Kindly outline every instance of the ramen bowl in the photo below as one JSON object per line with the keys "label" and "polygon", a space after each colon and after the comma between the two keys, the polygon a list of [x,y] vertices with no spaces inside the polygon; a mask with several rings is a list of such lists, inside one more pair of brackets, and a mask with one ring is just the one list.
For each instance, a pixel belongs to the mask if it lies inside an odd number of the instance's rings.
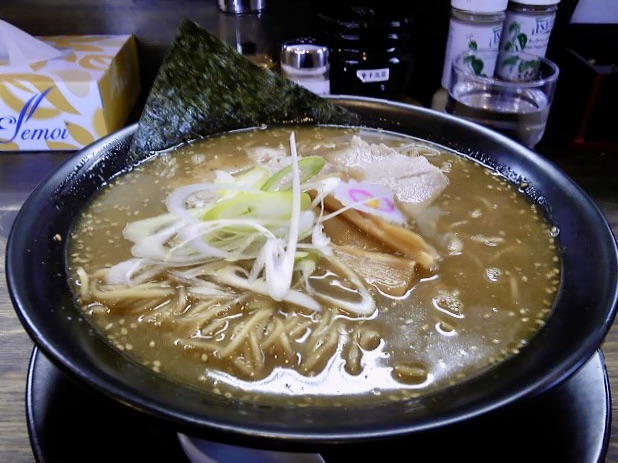
{"label": "ramen bowl", "polygon": [[613,321],[617,305],[618,255],[615,238],[603,214],[585,192],[550,161],[517,143],[481,126],[413,105],[363,97],[329,96],[329,100],[361,115],[362,125],[410,135],[455,150],[489,167],[522,190],[542,210],[556,230],[561,263],[561,278],[551,313],[545,325],[519,353],[466,380],[419,398],[335,407],[320,407],[250,403],[184,386],[128,358],[97,333],[76,304],[67,281],[67,241],[73,222],[88,201],[118,173],[126,170],[128,161],[126,154],[137,125],[130,126],[78,152],[45,178],[26,200],[16,218],[8,240],[6,262],[8,286],[15,310],[34,343],[53,363],[75,380],[121,403],[177,427],[180,432],[207,439],[259,447],[310,449],[323,445],[352,443],[393,438],[439,429],[487,415],[544,394],[571,377],[597,352]]}

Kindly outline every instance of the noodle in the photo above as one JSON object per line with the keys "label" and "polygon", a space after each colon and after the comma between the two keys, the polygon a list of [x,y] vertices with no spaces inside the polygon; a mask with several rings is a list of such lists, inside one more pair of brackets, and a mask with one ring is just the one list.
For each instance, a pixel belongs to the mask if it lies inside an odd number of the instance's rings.
{"label": "noodle", "polygon": [[223,349],[216,354],[220,357],[228,357],[233,352],[238,349],[241,344],[246,338],[251,330],[255,328],[256,325],[264,319],[272,316],[272,312],[267,310],[260,310],[255,312],[247,323],[243,325],[239,325],[236,332],[232,334],[229,344]]}
{"label": "noodle", "polygon": [[314,350],[310,349],[308,355],[302,364],[303,369],[306,371],[310,371],[321,361],[325,361],[337,347],[338,333],[334,328],[326,333],[327,338],[321,341],[316,345]]}
{"label": "noodle", "polygon": [[262,340],[260,344],[261,349],[266,350],[277,341],[277,339],[281,337],[284,333],[283,332],[284,328],[284,324],[281,320],[277,318],[278,319],[272,319],[267,327],[271,327],[272,331],[264,338]]}

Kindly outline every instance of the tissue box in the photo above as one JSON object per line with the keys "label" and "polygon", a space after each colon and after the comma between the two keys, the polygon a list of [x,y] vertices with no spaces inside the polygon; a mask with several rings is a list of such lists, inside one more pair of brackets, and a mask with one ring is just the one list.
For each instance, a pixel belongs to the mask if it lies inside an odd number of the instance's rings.
{"label": "tissue box", "polygon": [[53,36],[37,37],[42,41],[61,51],[61,57],[25,66],[14,66],[6,62],[0,62],[0,151],[36,151],[75,150],[81,148],[122,127],[126,122],[140,94],[140,83],[136,44],[133,35],[93,35],[89,36]]}

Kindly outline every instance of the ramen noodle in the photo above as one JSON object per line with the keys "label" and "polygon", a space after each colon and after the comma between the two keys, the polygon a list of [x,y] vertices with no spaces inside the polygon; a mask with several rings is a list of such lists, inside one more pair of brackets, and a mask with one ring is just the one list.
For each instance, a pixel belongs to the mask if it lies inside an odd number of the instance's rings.
{"label": "ramen noodle", "polygon": [[69,248],[69,273],[75,297],[87,318],[113,346],[146,367],[174,380],[206,391],[264,403],[287,400],[303,404],[341,404],[356,400],[397,400],[427,394],[470,377],[515,354],[541,329],[551,310],[561,274],[553,230],[537,205],[499,174],[469,158],[412,137],[372,129],[317,126],[249,129],[196,141],[160,153],[109,183],[88,205],[73,228]]}

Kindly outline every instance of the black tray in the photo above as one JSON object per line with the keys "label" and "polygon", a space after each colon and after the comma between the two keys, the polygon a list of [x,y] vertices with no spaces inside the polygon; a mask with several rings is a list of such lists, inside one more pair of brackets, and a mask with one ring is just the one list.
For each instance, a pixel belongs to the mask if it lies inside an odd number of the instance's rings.
{"label": "black tray", "polygon": [[[319,450],[327,463],[359,461],[366,462],[371,454],[386,462],[385,456],[397,455],[404,461],[440,463],[457,461],[490,462],[522,462],[601,463],[606,457],[611,419],[611,393],[602,351],[598,351],[577,374],[564,383],[530,402],[436,432],[428,432],[403,439],[355,445],[334,446]],[[30,362],[26,394],[27,421],[33,453],[38,463],[96,463],[129,463],[144,462],[189,463],[180,445],[177,433],[169,424],[132,409],[75,382],[57,368],[35,347]]]}

